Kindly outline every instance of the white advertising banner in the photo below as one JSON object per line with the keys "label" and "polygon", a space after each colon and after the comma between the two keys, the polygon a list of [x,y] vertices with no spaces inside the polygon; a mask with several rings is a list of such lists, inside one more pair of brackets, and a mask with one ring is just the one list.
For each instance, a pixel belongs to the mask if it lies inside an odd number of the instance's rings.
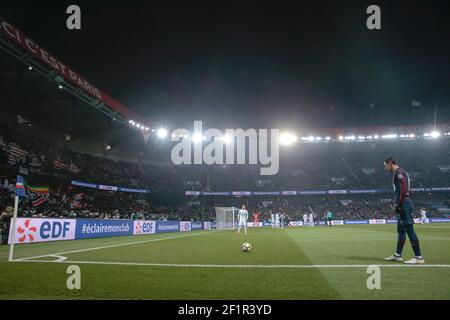
{"label": "white advertising banner", "polygon": [[156,232],[156,226],[155,221],[141,220],[136,220],[138,221],[134,221],[133,235],[148,234],[155,234]]}
{"label": "white advertising banner", "polygon": [[247,227],[262,227],[262,222],[254,223],[256,222],[247,222]]}
{"label": "white advertising banner", "polygon": [[386,219],[371,219],[370,221],[369,219],[369,224],[386,224]]}
{"label": "white advertising banner", "polygon": [[[51,241],[64,240],[71,240],[75,239],[76,224],[76,220],[72,219],[57,219],[35,218],[17,218],[16,225],[16,229],[14,235],[14,243],[27,243]],[[8,243],[11,243],[13,231],[11,222],[11,224]]]}
{"label": "white advertising banner", "polygon": [[181,221],[180,224],[180,231],[182,232],[191,231],[191,222],[189,221]]}

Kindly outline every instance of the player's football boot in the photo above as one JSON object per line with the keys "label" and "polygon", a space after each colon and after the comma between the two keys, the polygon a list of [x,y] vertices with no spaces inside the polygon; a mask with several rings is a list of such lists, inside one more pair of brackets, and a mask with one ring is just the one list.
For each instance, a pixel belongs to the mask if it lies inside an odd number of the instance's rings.
{"label": "player's football boot", "polygon": [[404,262],[406,264],[425,264],[425,260],[423,259],[413,258]]}
{"label": "player's football boot", "polygon": [[400,257],[393,255],[385,258],[384,257],[384,261],[395,261],[399,262],[403,261],[403,259],[400,255]]}

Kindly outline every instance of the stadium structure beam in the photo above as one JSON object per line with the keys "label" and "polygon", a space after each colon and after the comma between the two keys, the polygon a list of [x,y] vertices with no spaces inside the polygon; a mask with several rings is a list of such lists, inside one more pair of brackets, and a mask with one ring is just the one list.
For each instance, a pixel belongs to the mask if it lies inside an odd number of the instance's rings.
{"label": "stadium structure beam", "polygon": [[51,55],[44,49],[0,16],[0,48],[7,53],[24,64],[30,67],[39,74],[48,80],[58,85],[62,86],[63,89],[102,113],[130,128],[137,129],[129,124],[130,119],[137,120],[143,123],[149,123],[150,121],[139,116],[91,84],[86,81],[77,73]]}

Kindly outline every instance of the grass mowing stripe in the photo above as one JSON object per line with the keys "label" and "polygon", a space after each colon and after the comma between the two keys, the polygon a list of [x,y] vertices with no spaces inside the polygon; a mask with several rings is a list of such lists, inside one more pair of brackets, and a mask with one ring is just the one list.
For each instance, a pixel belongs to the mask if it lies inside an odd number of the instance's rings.
{"label": "grass mowing stripe", "polygon": [[[427,265],[408,265],[383,261],[384,257],[393,253],[397,238],[395,225],[349,226],[326,228],[290,228],[282,230],[267,228],[250,228],[247,236],[230,231],[203,234],[207,236],[185,237],[168,241],[136,243],[176,235],[166,234],[132,237],[102,238],[27,245],[19,247],[18,257],[29,257],[47,254],[47,257],[20,262],[7,263],[7,246],[0,246],[0,299],[215,299],[222,300],[239,299],[390,299],[450,299],[449,283],[450,275],[450,254],[448,250],[450,243],[450,224],[441,224],[434,226],[415,226]],[[68,278],[67,269],[71,264],[78,264],[81,269],[81,290],[67,290],[66,283]],[[373,265],[381,268],[381,290],[369,290],[367,286],[368,274],[366,268]],[[120,246],[68,254],[66,261],[54,261],[59,258],[48,256],[50,252],[64,252],[133,242],[137,245]],[[252,251],[246,254],[239,249],[245,240],[253,245]],[[413,254],[408,241],[404,251],[404,260],[409,259]]]}
{"label": "grass mowing stripe", "polygon": [[[341,297],[338,291],[334,289],[332,285],[327,279],[321,272],[318,268],[313,268],[309,267],[308,269],[310,269],[308,277],[310,277],[310,279],[302,281],[302,285],[306,284],[308,285],[312,285],[317,288],[319,288],[323,296],[321,298],[333,299],[337,299],[341,298]],[[302,256],[301,261],[304,262],[303,265],[298,265],[297,269],[298,268],[305,268],[305,264],[307,266],[313,265],[313,263],[304,251],[301,245],[292,238],[287,230],[283,228],[282,233],[290,244],[290,245],[294,247],[297,253]],[[312,278],[313,280],[311,284]]]}

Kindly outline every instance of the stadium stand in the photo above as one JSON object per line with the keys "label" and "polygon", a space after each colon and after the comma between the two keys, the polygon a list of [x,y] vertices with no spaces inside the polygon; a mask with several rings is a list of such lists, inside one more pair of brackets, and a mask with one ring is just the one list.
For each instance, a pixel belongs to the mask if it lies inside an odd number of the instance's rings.
{"label": "stadium stand", "polygon": [[[244,190],[264,191],[285,190],[386,189],[391,187],[390,175],[383,171],[382,160],[386,155],[396,155],[411,175],[413,187],[448,187],[450,179],[450,144],[446,141],[412,141],[402,142],[388,141],[377,143],[342,143],[302,145],[301,154],[295,156],[295,162],[285,158],[279,174],[272,176],[260,176],[257,166],[191,166],[187,167],[170,165],[156,166],[111,160],[56,147],[34,137],[26,136],[1,124],[0,129],[0,213],[12,202],[13,191],[11,186],[17,172],[22,173],[31,184],[49,186],[49,195],[45,197],[34,194],[23,205],[20,215],[34,217],[83,217],[120,219],[129,218],[198,220],[215,219],[214,206],[231,206],[245,201],[252,212],[262,212],[260,220],[268,220],[271,212],[285,212],[291,220],[300,219],[303,214],[313,212],[317,219],[322,219],[325,213],[330,209],[338,219],[390,218],[394,216],[389,207],[391,194],[343,195],[279,197],[185,197],[183,191],[221,191]],[[449,193],[416,193],[413,197],[416,207],[427,207],[430,216],[439,216],[447,212],[441,209],[450,207]],[[72,179],[94,183],[101,183],[132,188],[143,188],[152,190],[149,194],[95,190],[71,185]],[[166,194],[164,201],[157,200],[162,194]]]}

